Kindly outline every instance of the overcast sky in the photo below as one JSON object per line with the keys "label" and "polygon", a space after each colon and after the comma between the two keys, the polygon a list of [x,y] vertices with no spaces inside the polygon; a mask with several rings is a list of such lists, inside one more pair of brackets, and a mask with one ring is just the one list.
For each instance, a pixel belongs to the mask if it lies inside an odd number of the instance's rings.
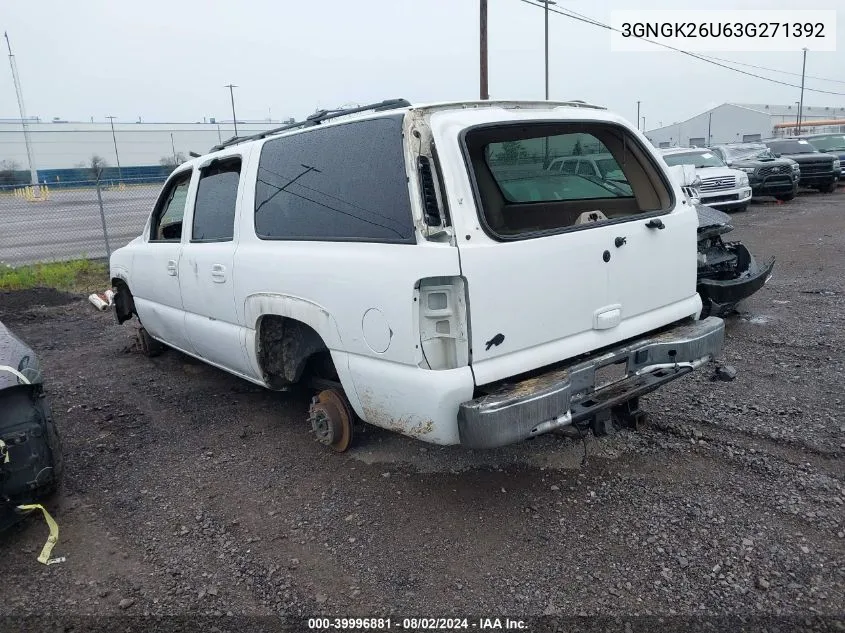
{"label": "overcast sky", "polygon": [[[232,118],[226,83],[234,83],[238,119],[301,117],[320,107],[401,97],[417,102],[478,98],[478,0],[202,0],[146,0],[142,2],[106,0],[7,1],[0,8],[0,29],[8,31],[20,71],[28,114],[46,119],[101,120],[110,113],[122,121],[200,121],[205,117]],[[799,100],[799,90],[744,76],[673,52],[612,53],[607,31],[553,13],[550,17],[550,90],[552,99],[580,99],[605,105],[634,121],[638,99],[649,128],[681,120],[726,101],[786,104]],[[516,0],[489,0],[490,97],[496,98],[543,99],[543,11]],[[804,4],[790,0],[559,0],[559,5],[609,23],[611,9],[747,8],[796,9]],[[840,0],[814,0],[811,9],[838,9],[838,52],[808,54],[807,74],[845,81],[845,4]],[[801,53],[725,53],[711,55],[801,73]],[[805,92],[805,105],[845,106],[845,84],[807,79],[807,87],[844,93],[838,96]],[[0,65],[0,119],[19,116],[8,62]],[[800,83],[800,77],[764,73],[789,83]]]}

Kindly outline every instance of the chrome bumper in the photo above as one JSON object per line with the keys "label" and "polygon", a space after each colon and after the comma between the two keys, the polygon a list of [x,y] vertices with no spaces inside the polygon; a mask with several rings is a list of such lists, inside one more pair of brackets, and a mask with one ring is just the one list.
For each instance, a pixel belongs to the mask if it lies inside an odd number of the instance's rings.
{"label": "chrome bumper", "polygon": [[[515,383],[502,384],[493,392],[459,405],[458,422],[461,444],[469,448],[493,448],[517,442],[593,416],[602,411],[654,390],[663,384],[680,377],[712,359],[721,350],[724,340],[724,323],[720,318],[710,317],[700,321],[691,321],[623,344],[581,362]],[[596,370],[607,366],[625,364],[625,377],[596,389]]]}

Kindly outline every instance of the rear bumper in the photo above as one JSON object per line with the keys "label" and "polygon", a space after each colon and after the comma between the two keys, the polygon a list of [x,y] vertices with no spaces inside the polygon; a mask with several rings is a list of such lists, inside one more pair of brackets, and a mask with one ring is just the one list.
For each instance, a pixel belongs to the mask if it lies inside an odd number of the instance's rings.
{"label": "rear bumper", "polygon": [[[623,344],[587,360],[515,383],[503,384],[495,392],[460,404],[458,416],[458,427],[461,444],[469,448],[494,448],[523,440],[590,417],[655,389],[665,383],[680,377],[712,359],[721,350],[724,340],[724,323],[720,318],[711,317],[703,320],[688,322]],[[625,378],[596,389],[596,371],[604,367],[625,364]]]}

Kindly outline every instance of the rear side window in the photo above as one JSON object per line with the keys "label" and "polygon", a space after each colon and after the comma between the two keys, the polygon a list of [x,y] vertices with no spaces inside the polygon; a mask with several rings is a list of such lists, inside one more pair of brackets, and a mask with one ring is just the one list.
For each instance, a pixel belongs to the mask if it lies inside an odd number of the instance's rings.
{"label": "rear side window", "polygon": [[192,235],[192,242],[231,241],[233,236],[238,187],[240,176],[241,160],[237,158],[216,161],[201,171],[194,209]]}
{"label": "rear side window", "polygon": [[[617,125],[597,122],[577,123],[553,123],[537,122],[471,128],[464,135],[464,146],[474,183],[482,224],[490,235],[501,239],[511,239],[584,228],[634,217],[645,213],[666,212],[672,208],[673,196],[663,173],[651,155],[629,131]],[[562,160],[563,168],[558,172],[554,160]]]}
{"label": "rear side window", "polygon": [[256,234],[263,239],[358,241],[411,243],[415,240],[403,151],[402,115],[353,122],[267,141],[262,149],[256,186],[255,223]]}

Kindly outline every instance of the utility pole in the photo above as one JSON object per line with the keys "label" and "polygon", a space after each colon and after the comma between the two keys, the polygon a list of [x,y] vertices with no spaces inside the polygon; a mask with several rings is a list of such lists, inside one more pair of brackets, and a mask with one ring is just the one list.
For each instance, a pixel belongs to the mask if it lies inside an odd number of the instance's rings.
{"label": "utility pole", "polygon": [[487,13],[488,5],[487,0],[480,0],[480,100],[489,100],[488,81],[488,58],[487,35]]}
{"label": "utility pole", "polygon": [[235,111],[235,106],[233,94],[233,89],[237,87],[237,85],[230,84],[223,86],[229,88],[231,101],[233,118],[234,126],[234,134],[236,138],[238,136],[237,123]]}
{"label": "utility pole", "polygon": [[803,51],[802,78],[801,83],[801,93],[799,105],[798,122],[796,136],[800,136],[801,132],[801,125],[803,121],[803,102],[805,78],[806,60],[808,48],[804,46]]}
{"label": "utility pole", "polygon": [[710,147],[711,143],[711,134],[712,116],[712,112],[709,113],[708,124],[708,131],[707,142],[707,146]]}
{"label": "utility pole", "polygon": [[640,118],[640,103],[641,103],[638,99],[637,104],[637,118],[638,128],[639,130]]}
{"label": "utility pole", "polygon": [[[796,130],[798,129],[799,121],[799,116],[800,110],[796,108]],[[800,107],[800,102],[796,100],[795,104]]]}
{"label": "utility pole", "polygon": [[642,118],[642,130],[645,135],[646,129],[646,118],[644,115]]}
{"label": "utility pole", "polygon": [[174,165],[178,165],[177,157],[175,148],[174,137],[172,132],[170,134],[171,140],[173,159],[174,161]]}
{"label": "utility pole", "polygon": [[116,138],[113,121],[117,117],[111,116],[104,117],[110,120],[111,128],[113,139],[114,146],[118,171],[118,181],[122,180],[122,172],[119,159],[118,146],[117,148]]}
{"label": "utility pole", "polygon": [[544,46],[545,90],[545,100],[549,101],[549,6],[557,3],[554,0],[537,0],[544,5]]}
{"label": "utility pole", "polygon": [[34,160],[32,146],[20,81],[15,58],[12,52],[8,35],[5,31],[4,36],[7,42],[8,54],[15,87],[23,131],[31,182],[34,190],[33,192],[36,197],[40,197],[40,188],[38,179],[37,170]]}

